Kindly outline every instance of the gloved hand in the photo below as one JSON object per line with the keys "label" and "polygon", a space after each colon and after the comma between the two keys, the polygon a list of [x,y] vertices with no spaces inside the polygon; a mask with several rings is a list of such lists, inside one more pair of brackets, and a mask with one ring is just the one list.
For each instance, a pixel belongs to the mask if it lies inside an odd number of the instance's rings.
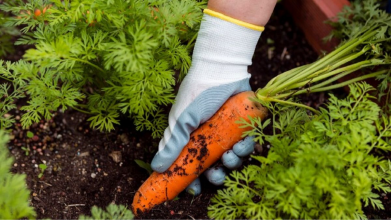
{"label": "gloved hand", "polygon": [[[159,151],[155,156],[151,164],[152,169],[158,172],[163,172],[168,169],[178,156],[184,147],[189,141],[190,133],[199,127],[199,125],[205,122],[221,107],[230,96],[245,91],[251,90],[249,83],[250,74],[247,71],[247,66],[251,64],[252,57],[257,43],[260,36],[262,27],[258,27],[259,29],[250,28],[239,21],[214,12],[209,10],[205,10],[204,18],[202,22],[194,50],[192,65],[187,76],[186,76],[181,85],[175,102],[169,114],[169,127],[165,130],[163,139],[159,142]],[[218,168],[219,172],[207,171],[207,177],[215,184],[219,184],[224,177],[221,172],[221,168]],[[227,156],[223,156],[223,163],[227,166],[233,168],[240,166],[239,157],[233,159],[229,152]],[[254,145],[251,139],[247,139],[237,146],[250,146],[248,150],[240,150],[251,153]],[[196,181],[191,185],[198,185]]]}
{"label": "gloved hand", "polygon": [[[224,166],[229,169],[235,169],[241,167],[243,160],[241,158],[250,155],[252,151],[253,153],[255,142],[253,141],[253,137],[246,137],[244,140],[240,141],[234,145],[232,150],[226,151],[221,158],[221,160]],[[206,170],[204,173],[207,178],[212,184],[217,185],[223,185],[226,175],[225,170],[223,166],[215,166]],[[197,195],[201,193],[201,186],[199,178],[198,178],[190,184],[186,189],[187,192],[193,195]]]}

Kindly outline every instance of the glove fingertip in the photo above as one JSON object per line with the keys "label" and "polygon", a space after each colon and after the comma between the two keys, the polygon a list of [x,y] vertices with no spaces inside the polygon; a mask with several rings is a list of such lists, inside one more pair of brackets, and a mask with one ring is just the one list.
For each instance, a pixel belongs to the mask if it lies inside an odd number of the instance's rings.
{"label": "glove fingertip", "polygon": [[200,194],[201,192],[201,183],[198,177],[197,179],[196,179],[186,188],[186,192],[194,196],[196,196]]}
{"label": "glove fingertip", "polygon": [[214,167],[205,171],[205,176],[207,177],[208,181],[217,186],[223,185],[225,180],[226,174],[223,167]]}
{"label": "glove fingertip", "polygon": [[151,163],[151,169],[159,173],[163,173],[164,172],[169,168],[170,164],[167,163],[167,160],[164,160],[159,154],[159,152],[158,152],[153,159]]}
{"label": "glove fingertip", "polygon": [[253,152],[255,147],[255,143],[252,136],[248,136],[250,137],[247,137],[243,140],[235,144],[233,148],[233,152],[240,157],[244,157],[249,155]]}
{"label": "glove fingertip", "polygon": [[232,150],[229,150],[224,153],[221,159],[222,163],[223,161],[224,166],[228,168],[229,169],[234,169],[239,168],[242,164],[242,159],[237,156]]}

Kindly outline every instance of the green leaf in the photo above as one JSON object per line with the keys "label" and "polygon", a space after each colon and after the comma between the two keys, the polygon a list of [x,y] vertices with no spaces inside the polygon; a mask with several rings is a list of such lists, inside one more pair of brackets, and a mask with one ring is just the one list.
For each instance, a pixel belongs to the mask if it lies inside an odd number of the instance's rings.
{"label": "green leaf", "polygon": [[139,166],[144,169],[149,173],[147,174],[151,174],[153,171],[150,164],[144,162],[144,161],[136,159],[137,160],[134,160],[138,166]]}
{"label": "green leaf", "polygon": [[110,205],[106,207],[106,210],[104,210],[95,206],[92,207],[91,212],[91,217],[83,215],[79,216],[79,220],[96,219],[111,219],[115,220],[126,219],[133,219],[134,217],[133,213],[125,206],[124,205],[120,205],[110,204]]}
{"label": "green leaf", "polygon": [[30,131],[27,131],[26,136],[29,138],[33,138],[34,137],[34,133]]}
{"label": "green leaf", "polygon": [[43,173],[46,169],[47,167],[47,165],[46,164],[39,164],[39,167]]}
{"label": "green leaf", "polygon": [[[14,123],[13,117],[1,117],[14,108],[15,99],[26,97],[26,102],[21,109],[23,114],[20,121],[24,129],[43,119],[50,119],[55,111],[73,109],[89,115],[90,127],[106,132],[113,130],[120,117],[131,117],[138,130],[150,130],[155,138],[160,138],[167,124],[167,115],[163,114],[163,110],[174,102],[175,96],[174,90],[177,79],[176,74],[179,70],[181,79],[187,72],[191,64],[190,54],[203,14],[201,9],[206,7],[206,1],[188,0],[172,1],[150,0],[152,1],[90,0],[61,1],[57,0],[28,0],[24,1],[8,1],[0,5],[1,9],[13,15],[4,19],[0,13],[0,57],[2,48],[12,44],[10,36],[20,34],[17,27],[21,27],[21,35],[15,44],[30,44],[22,60],[14,63],[0,61],[0,77],[9,80],[12,85],[5,88],[0,88],[0,97],[5,94],[4,107],[0,105],[0,128],[9,127]],[[38,17],[30,13],[37,9],[42,10],[49,5],[52,6]]]}
{"label": "green leaf", "polygon": [[0,219],[18,219],[25,218],[34,219],[36,216],[36,214],[33,207],[30,207],[30,192],[27,187],[25,174],[14,174],[10,171],[12,166],[14,162],[14,158],[9,155],[9,151],[5,144],[10,140],[3,130],[0,130],[0,160],[2,161],[0,164],[0,199]]}

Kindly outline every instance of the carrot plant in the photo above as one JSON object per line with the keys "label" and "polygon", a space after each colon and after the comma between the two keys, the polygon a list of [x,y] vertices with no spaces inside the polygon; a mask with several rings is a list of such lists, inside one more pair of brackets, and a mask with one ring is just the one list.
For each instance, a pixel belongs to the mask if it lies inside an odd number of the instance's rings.
{"label": "carrot plant", "polygon": [[[390,15],[385,11],[380,8],[380,4],[375,0],[368,0],[364,1],[353,1],[351,7],[345,7],[338,15],[336,21],[327,22],[333,26],[333,32],[325,39],[327,40],[333,37],[343,40],[347,40],[357,34],[363,29],[375,23],[384,22],[389,22]],[[378,66],[376,70],[388,70],[387,74],[380,75],[376,78],[379,82],[377,89],[379,99],[383,99],[385,103],[384,107],[389,111],[391,110],[391,69],[387,66]],[[378,32],[379,38],[383,35],[390,36],[390,31],[387,26],[383,26]],[[387,51],[391,51],[391,42],[387,41],[382,43],[382,50]]]}
{"label": "carrot plant", "polygon": [[97,207],[93,206],[91,210],[91,216],[80,215],[78,219],[80,220],[97,219],[95,220],[104,219],[110,219],[114,220],[125,219],[130,219],[128,220],[134,219],[134,215],[133,214],[126,206],[120,205],[111,204],[107,206],[105,210]]}
{"label": "carrot plant", "polygon": [[391,151],[391,117],[383,116],[380,108],[369,93],[373,88],[364,82],[350,86],[350,95],[344,99],[339,99],[332,95],[326,107],[320,109],[319,114],[311,115],[301,107],[294,108],[281,104],[274,105],[273,113],[276,119],[273,124],[275,133],[271,135],[267,135],[262,132],[263,125],[257,126],[256,124],[268,124],[268,121],[260,122],[253,117],[250,123],[244,122],[243,126],[254,128],[246,134],[257,136],[260,139],[265,139],[271,146],[267,156],[252,156],[262,165],[250,165],[242,170],[233,172],[225,182],[225,189],[219,190],[217,195],[211,200],[211,204],[208,208],[208,216],[215,219],[278,219],[367,219],[361,207],[370,205],[376,209],[384,209],[378,193],[382,192],[386,193],[391,192],[391,161],[381,155]]}
{"label": "carrot plant", "polygon": [[152,130],[154,137],[159,137],[166,126],[167,116],[161,112],[163,107],[173,102],[176,69],[181,78],[188,70],[191,62],[189,52],[195,38],[202,15],[202,8],[206,3],[193,0],[170,1],[152,0],[146,1],[130,0],[126,1],[116,0],[62,0],[16,0],[1,5],[0,9],[12,13],[16,16],[6,24],[10,26],[19,26],[23,34],[15,44],[32,44],[36,47],[27,51],[22,60],[16,63],[0,62],[0,77],[9,81],[14,90],[26,95],[28,99],[27,104],[20,109],[25,112],[21,119],[23,127],[27,127],[43,118],[50,119],[53,112],[60,108],[64,110],[70,108],[88,114],[91,126],[102,131],[114,130],[114,124],[119,124],[119,115],[126,115],[132,118],[137,129],[141,130],[145,129]]}
{"label": "carrot plant", "polygon": [[12,38],[18,36],[20,33],[18,29],[14,27],[9,27],[5,25],[10,18],[4,13],[0,13],[0,58],[1,58],[14,52],[14,46],[12,42]]}
{"label": "carrot plant", "polygon": [[32,219],[36,217],[36,213],[29,203],[30,192],[26,186],[26,174],[12,174],[10,171],[14,162],[14,158],[9,156],[9,151],[6,145],[9,139],[4,130],[0,130],[0,161],[1,159],[0,168],[0,219],[16,219],[27,218]]}
{"label": "carrot plant", "polygon": [[[389,108],[381,109],[375,102],[376,98],[370,95],[374,89],[366,83],[359,83],[350,86],[350,95],[344,99],[338,99],[332,95],[326,107],[318,110],[296,102],[293,96],[315,92],[322,92],[341,87],[373,77],[382,80],[379,90],[382,96],[390,97],[389,83],[391,59],[389,55],[391,39],[391,16],[371,7],[371,10],[361,13],[353,13],[344,19],[351,19],[351,16],[368,16],[363,25],[352,22],[353,30],[342,29],[346,37],[336,49],[313,63],[290,70],[275,77],[265,87],[256,90],[257,101],[268,108],[273,118],[265,121],[255,118],[240,121],[243,127],[253,127],[245,135],[255,136],[255,140],[262,144],[266,141],[272,145],[267,157],[253,156],[261,165],[251,165],[240,171],[233,172],[225,183],[226,189],[219,191],[217,196],[211,200],[208,215],[216,219],[234,219],[238,218],[265,219],[283,218],[308,219],[366,219],[362,207],[370,205],[378,210],[384,208],[379,198],[378,192],[391,193],[391,161],[381,156],[391,151],[391,120]],[[264,127],[273,124],[273,135],[263,134]],[[338,80],[348,75],[352,78],[344,82]]]}

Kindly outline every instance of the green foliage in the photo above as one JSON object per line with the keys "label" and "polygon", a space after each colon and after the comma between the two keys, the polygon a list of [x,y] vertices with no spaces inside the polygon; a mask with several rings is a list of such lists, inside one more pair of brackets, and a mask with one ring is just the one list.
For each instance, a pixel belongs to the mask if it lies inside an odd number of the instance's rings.
{"label": "green foliage", "polygon": [[26,136],[29,138],[33,138],[34,137],[34,133],[30,131],[27,131]]}
{"label": "green foliage", "polygon": [[[332,25],[334,29],[330,35],[325,38],[326,41],[334,37],[342,40],[346,40],[357,36],[363,30],[369,29],[377,24],[382,23],[383,25],[380,29],[376,30],[375,40],[386,39],[391,39],[391,31],[389,27],[391,23],[391,15],[382,10],[378,0],[357,0],[352,2],[351,6],[346,6],[338,15],[336,21],[328,21],[328,23]],[[377,78],[380,82],[378,86],[378,97],[380,98],[384,97],[386,102],[385,105],[387,111],[391,111],[391,71],[389,66],[380,66],[376,67],[376,71],[386,69],[388,73],[377,76]],[[390,59],[388,52],[391,51],[391,41],[383,41],[381,48],[375,42],[371,45],[376,53],[380,54],[385,52],[388,59]]]}
{"label": "green foliage", "polygon": [[[0,84],[0,130],[6,129],[12,126],[15,122],[15,121],[14,117],[10,114],[9,113],[10,111],[16,108],[16,106],[14,102],[15,99],[22,98],[23,96],[22,92],[18,90],[11,90],[11,86],[8,84]],[[0,62],[0,66],[2,64],[1,60]],[[0,72],[2,69],[2,67],[0,67]]]}
{"label": "green foliage", "polygon": [[20,33],[18,29],[14,27],[9,27],[5,25],[10,18],[5,14],[4,13],[0,13],[0,57],[3,57],[14,52],[14,48],[13,44],[12,39],[14,36],[18,36]]}
{"label": "green foliage", "polygon": [[218,195],[211,200],[211,206],[207,208],[209,217],[216,219],[235,219],[239,218],[260,219],[292,218],[297,219],[366,219],[361,207],[370,205],[377,209],[384,209],[377,192],[391,192],[391,161],[380,156],[385,152],[391,151],[391,116],[381,115],[381,108],[369,99],[374,98],[368,94],[373,88],[366,83],[350,85],[351,93],[346,99],[338,99],[332,95],[326,108],[320,109],[320,114],[311,116],[307,115],[303,108],[294,108],[277,104],[275,108],[276,120],[273,124],[277,132],[273,135],[267,135],[261,132],[264,125],[255,126],[259,122],[254,119],[252,123],[245,125],[255,128],[249,134],[265,138],[272,146],[267,156],[253,156],[261,165],[251,165],[240,171],[235,171],[225,182],[226,189],[218,191]]}
{"label": "green foliage", "polygon": [[134,160],[138,166],[144,169],[145,169],[150,175],[153,171],[151,167],[151,165],[141,160],[136,160],[138,159]]}
{"label": "green foliage", "polygon": [[[388,96],[385,110],[389,113],[387,107],[391,102],[391,92],[387,86],[389,80],[391,65],[391,58],[388,52],[391,41],[391,16],[379,11],[379,17],[368,18],[366,23],[355,30],[345,34],[345,38],[340,45],[331,52],[322,57],[313,63],[298,67],[280,74],[269,81],[266,86],[257,90],[256,94],[257,98],[267,104],[272,102],[276,103],[287,104],[294,106],[306,108],[316,113],[316,110],[308,106],[289,101],[292,97],[303,94],[328,91],[334,89],[344,87],[350,84],[371,78],[375,78],[382,79],[380,90],[380,96]],[[363,13],[354,13],[350,16],[365,14],[365,10]],[[343,77],[350,79],[340,81]],[[344,26],[343,30],[349,29]],[[350,19],[349,15],[346,19]]]}
{"label": "green foliage", "polygon": [[[25,112],[21,120],[23,127],[27,127],[43,118],[51,118],[51,114],[59,108],[63,109],[72,108],[88,114],[91,126],[102,131],[109,131],[113,129],[121,114],[129,115],[133,119],[138,130],[147,129],[152,130],[154,138],[161,136],[167,120],[166,115],[162,114],[162,107],[170,104],[174,101],[175,69],[180,73],[181,79],[188,70],[191,62],[189,53],[200,22],[205,1],[189,0],[172,1],[152,0],[77,0],[73,1],[47,0],[17,0],[0,5],[0,9],[18,16],[6,24],[10,26],[23,25],[21,30],[23,34],[16,44],[31,44],[36,47],[27,51],[22,62],[10,63],[1,63],[0,76],[11,81],[15,90],[28,94],[28,103],[21,109]],[[39,16],[33,14],[35,10],[41,10]]]}
{"label": "green foliage", "polygon": [[79,216],[79,220],[96,219],[110,219],[114,220],[125,219],[133,219],[134,217],[133,213],[124,206],[122,205],[118,205],[110,204],[106,209],[106,211],[103,210],[95,206],[91,208],[91,217],[82,215],[83,216]]}
{"label": "green foliage", "polygon": [[47,169],[47,165],[45,164],[39,164],[40,172],[38,176],[38,178],[41,178],[43,175],[45,170]]}
{"label": "green foliage", "polygon": [[0,193],[0,219],[15,219],[28,218],[30,219],[35,218],[36,214],[33,208],[29,206],[29,199],[30,193],[26,186],[25,174],[13,174],[9,172],[13,164],[13,158],[9,154],[6,145],[9,139],[3,130],[0,130]]}

